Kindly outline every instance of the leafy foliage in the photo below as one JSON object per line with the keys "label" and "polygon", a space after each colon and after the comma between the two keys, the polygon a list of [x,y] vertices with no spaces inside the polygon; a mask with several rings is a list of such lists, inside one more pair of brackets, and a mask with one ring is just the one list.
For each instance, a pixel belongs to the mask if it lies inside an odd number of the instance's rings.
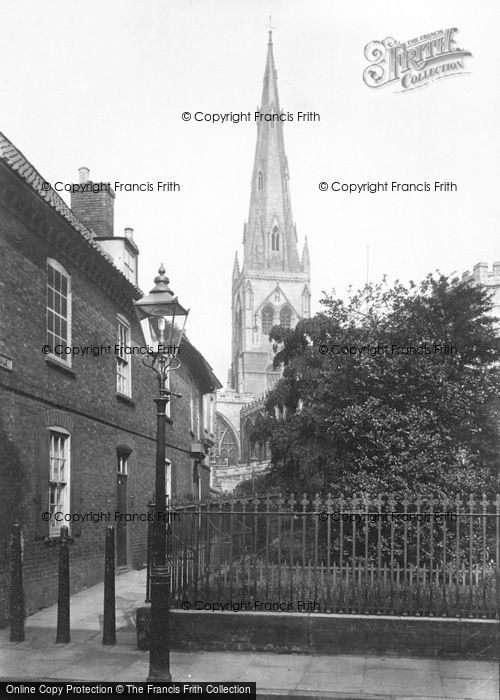
{"label": "leafy foliage", "polygon": [[[299,322],[295,329],[272,328],[271,335],[276,347],[275,367],[284,364],[284,374],[267,399],[268,417],[255,425],[253,439],[270,441],[273,467],[263,486],[289,491],[364,493],[417,491],[449,494],[496,490],[500,447],[499,435],[500,343],[496,335],[491,299],[486,289],[462,283],[439,274],[431,274],[419,284],[372,284],[342,300],[324,292],[322,313]],[[435,352],[435,346],[456,346],[456,353]],[[340,354],[341,347],[364,348],[361,353]],[[276,417],[275,406],[285,409],[285,419]],[[404,349],[428,347],[426,355]]]}

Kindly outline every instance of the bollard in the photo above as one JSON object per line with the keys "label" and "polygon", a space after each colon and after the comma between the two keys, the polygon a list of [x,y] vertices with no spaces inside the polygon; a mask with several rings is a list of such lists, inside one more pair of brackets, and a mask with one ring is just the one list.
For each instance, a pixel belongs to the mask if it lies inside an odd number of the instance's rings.
{"label": "bollard", "polygon": [[104,609],[103,632],[103,638],[102,643],[106,645],[114,645],[116,642],[116,625],[115,602],[115,557],[114,534],[114,528],[110,526],[106,529],[105,550],[104,592]]}
{"label": "bollard", "polygon": [[57,627],[57,632],[56,643],[70,643],[70,580],[68,528],[62,525],[60,532],[59,567],[58,594]]}
{"label": "bollard", "polygon": [[22,560],[22,535],[20,523],[14,523],[10,543],[10,561],[11,579],[10,602],[10,641],[15,642],[19,642],[24,641],[25,637],[24,630],[24,596],[23,583]]}

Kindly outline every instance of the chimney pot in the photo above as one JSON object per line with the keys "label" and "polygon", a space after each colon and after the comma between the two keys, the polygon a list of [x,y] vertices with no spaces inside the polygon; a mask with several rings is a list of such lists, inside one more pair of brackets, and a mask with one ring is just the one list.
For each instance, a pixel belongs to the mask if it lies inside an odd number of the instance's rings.
{"label": "chimney pot", "polygon": [[89,175],[90,173],[89,168],[85,167],[80,167],[79,170],[79,183],[81,184],[85,184],[89,179]]}
{"label": "chimney pot", "polygon": [[124,230],[124,234],[127,239],[132,240],[133,240],[133,237],[134,229],[129,227],[126,227]]}

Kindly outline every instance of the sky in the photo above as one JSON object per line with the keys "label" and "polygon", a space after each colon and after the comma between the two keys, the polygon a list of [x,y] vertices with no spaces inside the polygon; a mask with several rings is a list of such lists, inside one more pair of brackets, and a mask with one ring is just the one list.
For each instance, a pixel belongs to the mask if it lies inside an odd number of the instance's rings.
{"label": "sky", "polygon": [[[497,48],[500,26],[500,4],[495,0],[484,0],[479,8],[468,0],[374,1],[320,0],[88,0],[84,3],[59,0],[2,0],[0,7],[0,128],[49,182],[77,182],[79,166],[88,166],[93,181],[136,183],[178,182],[180,192],[117,192],[115,203],[115,234],[131,226],[139,249],[139,286],[147,293],[161,261],[181,302],[191,310],[186,331],[225,385],[230,358],[231,273],[236,250],[241,262],[243,225],[247,217],[257,128],[253,122],[219,124],[182,120],[182,113],[255,112],[260,101],[270,14],[281,106],[285,112],[314,111],[320,115],[320,122],[283,124],[289,166],[292,207],[301,249],[307,235],[312,269],[312,311],[318,310],[323,289],[344,296],[349,285],[359,288],[366,282],[369,246],[368,279],[419,280],[432,270],[460,274],[480,261],[500,260],[498,225],[500,218],[500,131],[498,127]],[[392,37],[401,42],[454,26],[458,46],[471,52],[463,75],[434,81],[419,89],[401,92],[393,85],[372,89],[361,78],[368,63],[363,53],[367,43]],[[319,182],[357,183],[380,181],[411,183],[451,181],[457,184],[458,192],[404,192],[352,193],[320,191]]]}

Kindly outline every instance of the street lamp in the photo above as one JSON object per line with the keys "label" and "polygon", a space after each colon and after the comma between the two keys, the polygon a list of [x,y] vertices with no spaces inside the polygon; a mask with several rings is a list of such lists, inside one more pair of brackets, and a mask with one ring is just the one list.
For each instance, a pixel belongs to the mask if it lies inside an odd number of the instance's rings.
{"label": "street lamp", "polygon": [[143,357],[144,364],[154,370],[158,379],[159,395],[154,399],[157,409],[157,429],[155,483],[155,508],[153,528],[151,580],[150,662],[148,681],[171,681],[170,664],[169,610],[170,572],[167,562],[165,465],[165,441],[166,409],[171,393],[168,386],[168,372],[179,368],[181,364],[178,355],[189,310],[183,308],[171,289],[162,263],[155,281],[155,286],[148,295],[135,302],[136,310],[144,330],[144,334],[150,346],[148,354]]}

